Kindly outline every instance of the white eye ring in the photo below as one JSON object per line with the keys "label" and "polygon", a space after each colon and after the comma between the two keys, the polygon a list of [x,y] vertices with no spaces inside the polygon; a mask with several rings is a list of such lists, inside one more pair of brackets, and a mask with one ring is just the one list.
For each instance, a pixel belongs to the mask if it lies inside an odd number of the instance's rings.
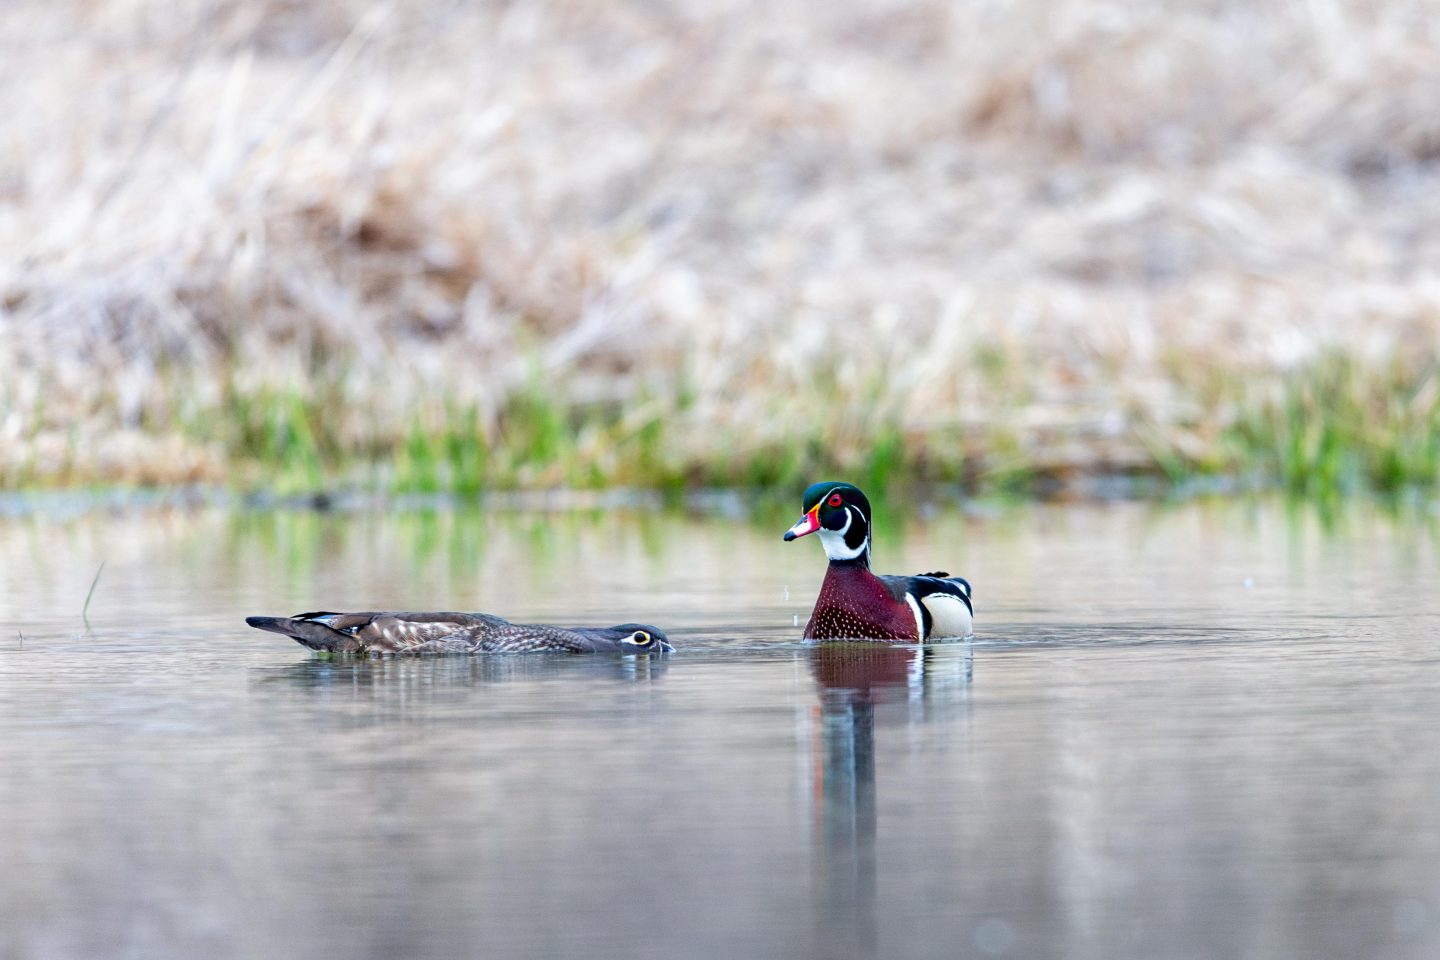
{"label": "white eye ring", "polygon": [[653,641],[651,635],[644,631],[636,631],[629,637],[625,638],[625,642],[629,642],[638,646],[642,646],[647,645]]}

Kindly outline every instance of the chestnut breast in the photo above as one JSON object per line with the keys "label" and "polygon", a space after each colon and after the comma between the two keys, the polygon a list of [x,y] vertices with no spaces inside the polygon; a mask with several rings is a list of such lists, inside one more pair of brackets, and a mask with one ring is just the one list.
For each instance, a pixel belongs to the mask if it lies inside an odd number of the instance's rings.
{"label": "chestnut breast", "polygon": [[862,565],[830,564],[804,635],[808,639],[829,639],[860,638],[915,642],[920,639],[913,610],[903,599],[896,597],[886,585]]}

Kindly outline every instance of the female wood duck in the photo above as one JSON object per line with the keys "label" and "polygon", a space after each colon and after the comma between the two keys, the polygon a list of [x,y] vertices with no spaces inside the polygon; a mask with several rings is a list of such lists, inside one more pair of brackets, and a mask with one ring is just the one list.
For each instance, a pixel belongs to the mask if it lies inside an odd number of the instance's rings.
{"label": "female wood duck", "polygon": [[806,639],[871,639],[921,643],[932,638],[967,637],[972,634],[973,608],[969,581],[940,572],[908,576],[881,576],[870,572],[871,506],[861,490],[847,483],[829,481],[812,484],[804,493],[802,518],[783,536],[786,542],[817,532],[829,558],[829,567],[804,635]]}
{"label": "female wood duck", "polygon": [[366,654],[433,654],[558,651],[576,653],[597,652],[660,653],[674,650],[664,632],[652,626],[632,623],[608,627],[562,627],[540,624],[517,624],[489,614],[441,612],[433,613],[377,612],[344,613],[312,612],[289,617],[246,617],[247,625],[285,635],[314,650]]}

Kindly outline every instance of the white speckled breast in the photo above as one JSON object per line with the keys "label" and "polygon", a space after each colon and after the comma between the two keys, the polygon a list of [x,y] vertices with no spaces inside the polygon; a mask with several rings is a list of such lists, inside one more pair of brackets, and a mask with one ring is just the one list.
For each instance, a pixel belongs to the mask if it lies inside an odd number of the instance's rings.
{"label": "white speckled breast", "polygon": [[804,635],[808,639],[872,639],[911,642],[920,640],[913,611],[904,601],[897,600],[886,586],[865,567],[856,565],[831,564]]}

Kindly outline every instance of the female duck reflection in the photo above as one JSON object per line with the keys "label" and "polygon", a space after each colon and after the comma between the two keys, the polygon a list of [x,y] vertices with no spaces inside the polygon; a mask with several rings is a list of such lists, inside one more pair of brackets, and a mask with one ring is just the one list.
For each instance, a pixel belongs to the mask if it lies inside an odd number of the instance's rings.
{"label": "female duck reflection", "polygon": [[668,658],[647,656],[589,657],[563,656],[445,656],[441,657],[308,659],[282,666],[255,668],[256,682],[282,684],[305,690],[348,693],[357,699],[420,701],[450,699],[466,688],[484,684],[547,681],[562,677],[645,683],[660,681],[669,666]]}
{"label": "female duck reflection", "polygon": [[878,705],[882,723],[914,724],[936,719],[963,702],[974,670],[971,645],[894,646],[874,643],[823,643],[808,651],[811,671],[818,685],[819,703],[810,710],[813,815],[817,830],[816,857],[817,932],[829,957],[877,955],[875,840],[876,836],[875,725]]}

